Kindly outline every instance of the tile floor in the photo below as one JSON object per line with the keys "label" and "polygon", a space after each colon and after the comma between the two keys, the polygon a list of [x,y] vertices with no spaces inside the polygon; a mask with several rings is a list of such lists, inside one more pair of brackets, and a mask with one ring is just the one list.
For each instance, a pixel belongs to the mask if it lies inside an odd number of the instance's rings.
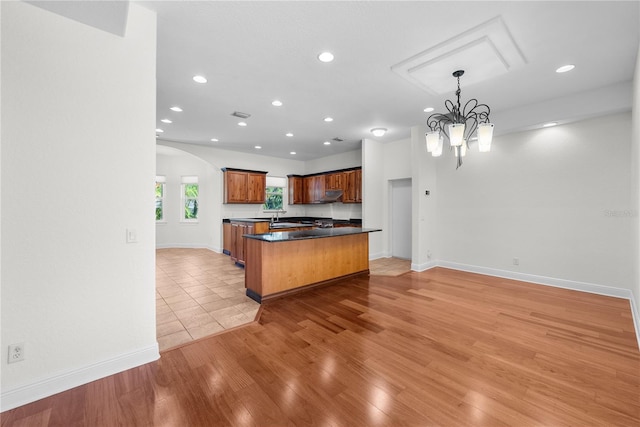
{"label": "tile floor", "polygon": [[369,264],[370,274],[373,275],[396,276],[409,272],[411,269],[411,261],[398,258],[391,257],[389,258],[382,258],[370,261]]}
{"label": "tile floor", "polygon": [[173,248],[171,249],[157,249],[156,254],[156,303],[157,311],[156,318],[158,343],[162,351],[193,340],[253,321],[259,308],[259,304],[245,296],[244,269],[237,267],[228,256],[205,249],[191,249]]}
{"label": "tile floor", "polygon": [[[244,280],[244,269],[236,266],[228,256],[205,249],[171,248],[173,249],[157,249],[156,254],[156,275],[157,337],[161,351],[231,328],[254,321],[260,305],[245,295]],[[375,275],[396,276],[410,271],[410,261],[396,258],[384,258],[370,261],[370,274]]]}

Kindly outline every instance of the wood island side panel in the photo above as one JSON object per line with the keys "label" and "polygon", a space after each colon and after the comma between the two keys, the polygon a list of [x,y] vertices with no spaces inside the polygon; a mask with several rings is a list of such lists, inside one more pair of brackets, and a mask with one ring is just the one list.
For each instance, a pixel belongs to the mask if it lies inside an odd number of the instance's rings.
{"label": "wood island side panel", "polygon": [[264,300],[275,294],[357,273],[367,273],[369,268],[368,255],[368,233],[310,239],[306,239],[278,242],[269,242],[253,239],[246,239],[245,287]]}

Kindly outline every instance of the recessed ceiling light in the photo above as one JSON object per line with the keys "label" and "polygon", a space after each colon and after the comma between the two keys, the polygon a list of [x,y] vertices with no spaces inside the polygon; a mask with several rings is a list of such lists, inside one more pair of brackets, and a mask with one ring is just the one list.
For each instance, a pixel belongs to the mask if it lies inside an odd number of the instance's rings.
{"label": "recessed ceiling light", "polygon": [[573,70],[575,67],[575,65],[570,64],[559,67],[560,68],[556,69],[556,73],[564,73]]}
{"label": "recessed ceiling light", "polygon": [[207,80],[204,76],[198,75],[197,75],[193,77],[193,80],[198,83],[206,83],[207,81]]}
{"label": "recessed ceiling light", "polygon": [[333,120],[333,118],[331,117],[325,117],[324,120],[326,122],[332,122]]}
{"label": "recessed ceiling light", "polygon": [[161,133],[165,132],[161,129],[159,128],[158,128],[157,127],[156,132]]}
{"label": "recessed ceiling light", "polygon": [[425,107],[423,111],[427,113],[430,112],[434,111],[434,108],[432,107],[427,107],[426,109]]}
{"label": "recessed ceiling light", "polygon": [[559,123],[555,122],[549,122],[544,124],[543,123],[543,127],[552,127],[557,125]]}
{"label": "recessed ceiling light", "polygon": [[163,119],[162,118],[161,122],[169,124],[173,122],[169,119],[165,119],[167,118]]}
{"label": "recessed ceiling light", "polygon": [[387,129],[385,128],[373,128],[375,129],[371,129],[371,132],[374,136],[379,137],[384,136],[387,131]]}
{"label": "recessed ceiling light", "polygon": [[262,147],[258,145],[254,146],[255,149],[260,150]]}
{"label": "recessed ceiling light", "polygon": [[174,106],[169,109],[175,112],[181,112],[183,111],[180,107],[176,106]]}
{"label": "recessed ceiling light", "polygon": [[318,55],[318,59],[322,62],[326,63],[331,62],[334,60],[334,56],[332,53],[328,52],[322,52],[322,53]]}
{"label": "recessed ceiling light", "polygon": [[238,125],[243,127],[247,126],[247,123],[245,122],[238,122]]}
{"label": "recessed ceiling light", "polygon": [[289,133],[291,132],[285,134],[287,135],[285,136],[289,137],[293,137],[294,136],[293,133]]}
{"label": "recessed ceiling light", "polygon": [[296,152],[295,151],[291,151],[290,154],[292,155],[296,155]]}
{"label": "recessed ceiling light", "polygon": [[331,145],[331,142],[330,141],[326,141],[322,144],[327,145]]}
{"label": "recessed ceiling light", "polygon": [[270,103],[274,106],[278,107],[283,105],[283,103],[279,100],[275,100]]}
{"label": "recessed ceiling light", "polygon": [[220,141],[216,138],[213,138],[212,137],[211,142],[217,142]]}

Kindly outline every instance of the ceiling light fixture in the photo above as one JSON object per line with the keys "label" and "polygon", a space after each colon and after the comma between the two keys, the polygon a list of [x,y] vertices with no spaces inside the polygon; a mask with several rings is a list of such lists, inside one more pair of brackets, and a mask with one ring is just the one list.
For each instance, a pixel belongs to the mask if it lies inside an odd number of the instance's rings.
{"label": "ceiling light fixture", "polygon": [[279,100],[275,100],[270,103],[274,106],[279,107],[283,105],[283,103]]}
{"label": "ceiling light fixture", "polygon": [[322,52],[322,53],[318,55],[318,59],[322,62],[327,63],[331,62],[334,60],[334,56],[332,53],[328,52]]}
{"label": "ceiling light fixture", "polygon": [[326,141],[322,144],[329,146],[327,145],[331,145],[331,142],[329,141]]}
{"label": "ceiling light fixture", "polygon": [[434,111],[434,108],[432,107],[425,107],[423,111],[427,113],[430,112]]}
{"label": "ceiling light fixture", "polygon": [[164,131],[162,129],[158,128],[156,130],[157,133],[163,133]]}
{"label": "ceiling light fixture", "polygon": [[564,73],[573,70],[575,67],[575,65],[569,64],[560,67],[556,69],[556,73]]}
{"label": "ceiling light fixture", "polygon": [[161,122],[169,124],[173,122],[169,119],[165,119],[167,118],[163,119],[162,118]]}
{"label": "ceiling light fixture", "polygon": [[200,84],[207,83],[207,79],[203,76],[199,75],[197,75],[193,77],[193,80],[197,83],[202,83]]}
{"label": "ceiling light fixture", "polygon": [[247,125],[247,123],[245,122],[238,122],[238,125],[242,127],[246,127]]}
{"label": "ceiling light fixture", "polygon": [[333,120],[333,118],[331,117],[325,117],[324,120],[326,122],[332,122]]}
{"label": "ceiling light fixture", "polygon": [[290,154],[292,155],[296,155],[296,152],[295,151],[291,151]]}
{"label": "ceiling light fixture", "polygon": [[180,107],[176,106],[174,106],[169,109],[175,112],[181,112],[183,111]]}
{"label": "ceiling light fixture", "polygon": [[293,137],[294,136],[293,133],[287,133],[286,136],[289,137]]}
{"label": "ceiling light fixture", "polygon": [[559,123],[555,122],[550,122],[543,124],[543,126],[544,128],[556,126]]}
{"label": "ceiling light fixture", "polygon": [[220,140],[216,138],[212,138],[211,141],[212,142],[217,142]]}
{"label": "ceiling light fixture", "polygon": [[493,124],[489,122],[490,107],[485,104],[479,104],[476,99],[471,99],[462,107],[460,101],[460,78],[464,73],[464,69],[453,72],[453,77],[457,78],[458,86],[455,94],[458,100],[455,104],[450,100],[445,100],[446,113],[433,113],[427,120],[427,125],[430,130],[426,134],[426,142],[427,150],[435,157],[442,155],[443,141],[443,135],[447,137],[456,157],[456,169],[462,165],[462,159],[468,149],[468,143],[473,133],[477,131],[479,152],[490,152],[493,132]]}
{"label": "ceiling light fixture", "polygon": [[258,145],[257,144],[254,148],[258,150],[262,149],[262,147]]}
{"label": "ceiling light fixture", "polygon": [[381,137],[384,136],[387,131],[387,129],[385,128],[375,128],[370,131],[373,135],[377,137]]}

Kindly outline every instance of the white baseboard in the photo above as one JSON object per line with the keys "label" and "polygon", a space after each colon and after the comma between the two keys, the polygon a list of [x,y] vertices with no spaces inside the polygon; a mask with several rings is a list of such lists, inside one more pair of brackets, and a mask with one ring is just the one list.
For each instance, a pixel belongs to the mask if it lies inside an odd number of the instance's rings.
{"label": "white baseboard", "polygon": [[387,258],[391,256],[391,255],[384,252],[380,252],[376,253],[370,253],[369,256],[369,261],[374,260],[382,258]]}
{"label": "white baseboard", "polygon": [[2,390],[0,397],[0,412],[3,412],[88,383],[160,359],[158,343],[145,348],[107,360],[59,374],[28,384],[8,390]]}
{"label": "white baseboard", "polygon": [[549,277],[484,267],[457,263],[445,261],[434,261],[428,263],[422,264],[414,268],[414,264],[412,264],[412,270],[417,271],[421,271],[438,266],[463,271],[533,283],[543,285],[579,291],[619,298],[623,298],[629,300],[639,350],[640,348],[640,314],[636,305],[632,290],[589,283]]}
{"label": "white baseboard", "polygon": [[156,244],[156,249],[169,249],[176,248],[199,249],[208,249],[214,252],[218,253],[222,253],[222,248],[219,248],[208,245],[196,244],[172,243],[165,243],[163,244]]}
{"label": "white baseboard", "polygon": [[428,261],[428,262],[420,264],[411,263],[411,270],[414,271],[420,272],[425,271],[438,266],[437,262],[433,261]]}

